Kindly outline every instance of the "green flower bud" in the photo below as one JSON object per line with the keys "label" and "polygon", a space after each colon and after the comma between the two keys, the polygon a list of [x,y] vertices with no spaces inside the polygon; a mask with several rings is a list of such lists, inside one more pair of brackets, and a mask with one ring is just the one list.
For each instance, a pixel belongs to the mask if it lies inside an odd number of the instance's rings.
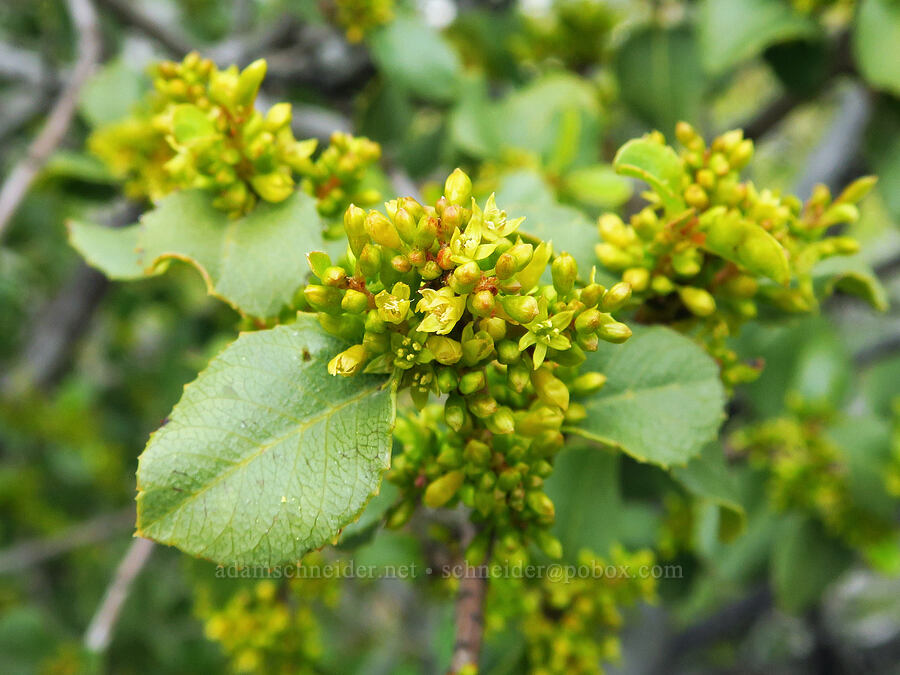
{"label": "green flower bud", "polygon": [[602,324],[609,321],[608,316],[596,309],[586,309],[578,315],[575,320],[575,328],[577,333],[582,334],[594,333]]}
{"label": "green flower bud", "polygon": [[380,334],[385,333],[387,329],[386,324],[379,316],[377,310],[372,310],[365,316],[365,331]]}
{"label": "green flower bud", "polygon": [[450,283],[451,288],[458,294],[463,295],[471,292],[478,281],[480,281],[483,273],[475,261],[471,261],[459,266],[455,269],[451,278]]}
{"label": "green flower bud", "polygon": [[559,408],[550,406],[539,406],[520,417],[517,423],[517,431],[524,436],[530,437],[534,437],[545,431],[558,431],[562,424],[563,420],[563,413]]}
{"label": "green flower bud", "polygon": [[666,295],[673,292],[675,289],[674,283],[669,278],[662,275],[657,275],[652,277],[651,284],[651,288],[653,292],[659,295]]}
{"label": "green flower bud", "polygon": [[504,280],[511,278],[517,272],[517,265],[515,257],[510,252],[505,252],[499,256],[495,264],[495,273],[499,280]]}
{"label": "green flower bud", "polygon": [[754,153],[754,145],[752,139],[745,139],[734,148],[729,156],[729,163],[734,170],[739,170],[745,167],[750,161]]}
{"label": "green flower bud", "polygon": [[596,333],[578,333],[576,336],[576,343],[580,348],[586,352],[592,352],[597,351],[599,344],[599,339]]}
{"label": "green flower bud", "polygon": [[425,344],[427,349],[432,353],[437,361],[444,365],[451,365],[456,363],[462,358],[463,354],[462,347],[458,341],[454,339],[437,335],[433,335],[428,337]]}
{"label": "green flower bud", "polygon": [[480,419],[484,419],[491,416],[497,411],[498,407],[497,401],[488,393],[481,392],[469,396],[468,401],[468,406],[473,415]]}
{"label": "green flower bud", "polygon": [[484,317],[490,316],[494,309],[494,296],[492,292],[488,290],[483,290],[469,296],[470,310],[474,315]]}
{"label": "green flower bud", "polygon": [[401,502],[390,510],[386,518],[385,524],[388,529],[398,529],[407,523],[411,518],[414,513],[416,504],[411,499]]}
{"label": "green flower bud", "polygon": [[322,277],[322,281],[324,285],[337,288],[346,288],[347,284],[347,278],[346,271],[342,268],[338,266],[330,266],[324,270]]}
{"label": "green flower bud", "polygon": [[358,257],[358,262],[360,270],[365,277],[369,279],[376,279],[381,269],[382,259],[382,250],[377,244],[365,243]]}
{"label": "green flower bud", "polygon": [[289,174],[276,172],[266,174],[256,175],[251,178],[250,182],[253,189],[260,197],[266,201],[274,203],[280,202],[286,199],[293,193],[294,187],[294,182]]}
{"label": "green flower bud", "polygon": [[614,321],[605,324],[600,327],[597,332],[598,337],[608,342],[618,344],[626,341],[632,335],[632,331],[626,324]]}
{"label": "green flower bud", "polygon": [[486,386],[486,380],[484,370],[477,370],[466,373],[460,377],[459,386],[460,393],[466,396],[482,389]]}
{"label": "green flower bud", "polygon": [[628,283],[624,282],[620,282],[613,285],[604,295],[601,302],[601,307],[604,312],[612,312],[617,310],[626,304],[631,297],[632,289]]}
{"label": "green flower bud", "polygon": [[432,247],[437,237],[438,231],[438,223],[436,217],[425,215],[419,219],[414,243],[418,246],[426,250]]}
{"label": "green flower bud", "polygon": [[431,508],[440,508],[449,502],[457,493],[462,485],[464,478],[464,473],[459,470],[455,470],[444,475],[434,481],[427,487],[423,497],[423,501],[425,505]]}
{"label": "green flower bud", "polygon": [[390,347],[390,339],[387,333],[377,333],[366,331],[363,338],[363,345],[370,354],[382,354],[388,351]]}
{"label": "green flower bud", "polygon": [[267,66],[265,59],[258,59],[246,67],[239,76],[235,92],[235,102],[240,105],[252,105],[255,99],[261,84],[266,74]]}
{"label": "green flower bud", "polygon": [[572,403],[570,407],[565,412],[565,422],[570,425],[578,424],[587,418],[587,411],[584,405],[577,403]]}
{"label": "green flower bud", "polygon": [[460,169],[456,168],[450,175],[445,182],[444,193],[450,204],[464,206],[469,200],[471,195],[472,185],[470,178]]}
{"label": "green flower bud", "polygon": [[275,132],[284,127],[290,124],[292,116],[292,107],[290,103],[281,102],[273,105],[265,115],[265,126],[268,131]]}
{"label": "green flower bud", "polygon": [[482,319],[479,323],[479,329],[485,332],[493,339],[495,343],[505,338],[507,332],[506,323],[501,317],[490,317]]}
{"label": "green flower bud", "polygon": [[587,358],[583,349],[577,345],[572,345],[568,348],[563,350],[549,350],[550,360],[554,361],[561,366],[568,367],[573,367],[580,366]]}
{"label": "green flower bud", "polygon": [[412,265],[408,257],[401,254],[392,257],[390,262],[392,269],[401,274],[405,274],[411,270]]}
{"label": "green flower bud", "polygon": [[464,401],[458,397],[451,397],[445,402],[444,413],[445,423],[454,431],[458,432],[468,423],[468,413]]}
{"label": "green flower bud", "polygon": [[451,446],[446,446],[441,451],[435,460],[437,464],[443,468],[447,468],[451,469],[460,467],[462,464],[463,458],[461,449]]}
{"label": "green flower bud", "polygon": [[537,490],[527,492],[526,501],[530,509],[540,516],[544,521],[552,521],[555,517],[555,508],[551,499],[543,491]]}
{"label": "green flower bud", "polygon": [[499,299],[505,312],[510,318],[519,323],[524,324],[529,323],[535,319],[539,312],[539,308],[537,300],[532,296],[503,296]]}
{"label": "green flower bud", "polygon": [[521,481],[521,474],[513,468],[508,467],[499,474],[497,482],[497,487],[504,492],[508,492],[514,489]]}
{"label": "green flower bud", "polygon": [[463,454],[466,461],[477,466],[485,467],[489,465],[492,457],[492,452],[490,446],[478,440],[472,439],[466,444]]}
{"label": "green flower bud", "polygon": [[572,289],[577,276],[577,264],[574,258],[568,253],[563,253],[552,262],[551,268],[553,283],[554,287],[560,295],[567,295]]}
{"label": "green flower bud", "polygon": [[369,239],[366,231],[365,224],[366,213],[363,209],[352,204],[345,210],[344,219],[344,227],[350,247],[354,255],[358,258]]}
{"label": "green flower bud", "polygon": [[459,380],[455,369],[451,368],[441,368],[438,373],[437,378],[437,384],[440,392],[445,394],[457,389]]}
{"label": "green flower bud", "polygon": [[509,407],[504,406],[499,408],[493,415],[486,420],[486,425],[492,433],[500,435],[506,435],[514,433],[515,429],[515,420],[512,412]]}
{"label": "green flower bud", "polygon": [[689,311],[697,316],[705,317],[714,313],[716,309],[716,304],[714,299],[710,293],[703,289],[692,287],[680,287],[679,292],[682,301]]}
{"label": "green flower bud", "polygon": [[534,371],[531,376],[538,397],[547,404],[555,406],[563,410],[567,409],[569,405],[569,391],[567,386],[560,380],[553,375],[548,368],[544,367]]}
{"label": "green flower bud", "polygon": [[418,233],[418,226],[417,222],[409,212],[401,208],[396,213],[393,218],[394,225],[401,238],[408,243],[414,243]]}
{"label": "green flower bud", "polygon": [[536,542],[538,546],[546,555],[552,559],[558,559],[562,558],[563,552],[563,548],[561,542],[548,531],[542,529],[537,531],[536,536]]}
{"label": "green flower bud", "polygon": [[366,350],[362,345],[354,345],[334,357],[328,364],[328,372],[332,375],[350,376],[354,375],[362,369],[368,357]]}
{"label": "green flower bud", "polygon": [[368,309],[368,296],[364,293],[349,288],[345,293],[341,303],[341,308],[345,311],[354,314],[360,314]]}
{"label": "green flower bud", "polygon": [[340,312],[342,300],[342,294],[340,290],[330,287],[318,285],[308,285],[304,290],[304,296],[309,305],[316,310],[327,313],[336,314]]}
{"label": "green flower bud", "polygon": [[494,345],[493,341],[487,333],[481,331],[472,338],[462,342],[463,359],[463,363],[470,366],[474,366],[491,356],[494,351]]}
{"label": "green flower bud", "polygon": [[370,211],[366,217],[365,222],[365,229],[373,241],[389,249],[398,250],[402,247],[402,243],[395,227],[387,217],[376,211]]}
{"label": "green flower bud", "polygon": [[510,366],[507,371],[507,381],[511,389],[519,394],[524,391],[530,381],[530,375],[531,369],[521,361]]}
{"label": "green flower bud", "polygon": [[589,308],[596,307],[601,300],[606,291],[605,287],[596,283],[591,283],[582,289],[579,298],[584,305]]}
{"label": "green flower bud", "polygon": [[594,393],[600,389],[605,385],[607,378],[604,374],[597,372],[588,372],[577,377],[573,382],[571,386],[571,393],[577,396],[587,396]]}
{"label": "green flower bud", "polygon": [[423,266],[420,272],[421,277],[426,281],[429,281],[438,278],[442,273],[442,271],[436,262],[432,260],[428,260]]}
{"label": "green flower bud", "polygon": [[443,211],[440,218],[440,229],[447,234],[447,239],[449,239],[455,229],[462,227],[463,221],[463,210],[461,206],[455,205],[449,205]]}
{"label": "green flower bud", "polygon": [[512,340],[503,340],[496,344],[498,356],[498,361],[503,364],[513,364],[519,361],[521,357],[521,353],[516,342]]}
{"label": "green flower bud", "polygon": [[683,193],[685,202],[696,209],[701,210],[706,208],[709,204],[709,199],[705,191],[700,185],[693,183],[686,188]]}
{"label": "green flower bud", "polygon": [[[534,439],[531,446],[534,451],[545,456],[550,456],[562,448],[565,442],[565,438],[561,432],[557,429],[548,429],[540,432]],[[561,411],[558,411],[560,415],[560,426],[562,421]]]}

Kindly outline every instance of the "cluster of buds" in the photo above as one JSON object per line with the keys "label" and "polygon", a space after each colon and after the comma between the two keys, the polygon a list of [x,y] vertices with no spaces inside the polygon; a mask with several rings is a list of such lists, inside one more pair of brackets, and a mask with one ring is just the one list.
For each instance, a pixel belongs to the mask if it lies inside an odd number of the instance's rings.
{"label": "cluster of buds", "polygon": [[360,43],[369,32],[391,21],[394,16],[394,0],[332,0],[332,3],[323,3],[324,9],[331,14],[333,21],[339,26],[344,29],[347,41],[351,43]]}
{"label": "cluster of buds", "polygon": [[277,672],[315,673],[323,655],[320,623],[315,611],[318,604],[334,607],[339,599],[340,584],[337,577],[325,577],[318,568],[326,562],[316,553],[307,556],[301,564],[310,574],[280,581],[267,579],[248,586],[236,584],[227,599],[218,598],[206,584],[198,587],[194,613],[204,622],[204,631],[207,638],[219,644],[228,658],[230,670],[236,673]]}
{"label": "cluster of buds", "polygon": [[341,132],[334,132],[331,137],[329,146],[307,167],[303,171],[304,177],[302,183],[303,188],[317,198],[317,206],[320,214],[327,218],[339,217],[351,203],[364,206],[372,205],[382,197],[376,189],[365,187],[363,183],[369,167],[381,158],[381,146],[365,137],[357,137]]}
{"label": "cluster of buds", "polygon": [[821,522],[826,530],[849,546],[864,551],[896,537],[896,527],[888,520],[868,510],[855,499],[851,491],[848,462],[842,451],[826,434],[824,420],[820,415],[800,414],[768,420],[742,429],[731,437],[733,450],[748,455],[751,465],[768,473],[768,487],[772,502],[778,510],[794,510],[809,514]]}
{"label": "cluster of buds", "polygon": [[[853,222],[860,216],[855,204],[869,192],[875,179],[863,177],[852,184],[835,200],[824,186],[818,186],[805,206],[795,197],[757,189],[752,182],[741,180],[740,173],[753,156],[753,143],[739,130],[726,132],[708,145],[688,123],[680,122],[675,131],[681,146],[682,183],[678,199],[686,206],[682,213],[666,212],[662,195],[648,193],[649,204],[625,222],[615,214],[603,214],[597,224],[602,241],[595,249],[602,266],[620,273],[623,280],[629,283],[641,305],[639,320],[654,323],[666,323],[685,330],[700,330],[715,356],[722,362],[724,379],[728,385],[754,378],[758,370],[736,362],[736,356],[724,347],[724,340],[745,321],[757,315],[759,299],[788,311],[810,311],[816,303],[812,282],[812,267],[826,257],[856,253],[859,244],[847,236],[826,236],[826,230],[836,224]],[[664,144],[663,136],[656,131],[648,140]]]}
{"label": "cluster of buds", "polygon": [[295,189],[294,175],[310,170],[312,163],[310,158],[316,147],[316,140],[297,141],[291,130],[292,107],[286,103],[276,104],[264,114],[256,109],[255,101],[266,71],[266,62],[259,59],[240,71],[235,65],[221,71],[209,60],[191,52],[181,63],[163,62],[154,67],[154,89],[132,117],[99,129],[89,141],[89,147],[123,179],[130,195],[158,199],[177,189],[200,188],[215,193],[214,205],[235,217],[248,212],[258,200],[278,202],[287,198]]}
{"label": "cluster of buds", "polygon": [[[310,265],[319,282],[305,287],[304,296],[325,329],[354,343],[328,364],[331,375],[351,376],[360,372],[392,374],[400,390],[408,390],[418,409],[424,409],[431,395],[444,396],[443,419],[450,431],[430,453],[417,448],[395,466],[395,480],[416,487],[428,507],[441,507],[462,500],[488,521],[516,531],[507,540],[510,549],[520,550],[521,542],[553,521],[553,505],[540,488],[554,452],[562,445],[562,423],[583,418],[585,409],[569,396],[595,391],[605,380],[600,373],[577,374],[586,352],[596,350],[600,340],[619,343],[631,336],[631,330],[610,315],[629,300],[630,288],[623,282],[608,289],[594,282],[578,288],[576,262],[566,253],[553,259],[550,243],[531,244],[513,237],[523,218],[509,219],[490,196],[482,210],[471,196],[471,180],[458,168],[446,181],[443,195],[432,208],[407,197],[386,203],[386,214],[350,206],[343,219],[349,242],[350,261],[344,266],[334,265],[326,253],[309,254]],[[558,544],[541,535],[545,550],[558,551]],[[540,284],[549,266],[553,283]]]}
{"label": "cluster of buds", "polygon": [[639,570],[650,570],[655,561],[652,551],[645,550],[629,553],[616,545],[608,561],[586,550],[579,554],[576,568],[579,572],[571,578],[563,577],[517,578],[513,576],[492,579],[486,608],[486,627],[489,632],[500,632],[512,621],[520,622],[520,629],[526,640],[527,672],[543,675],[598,675],[602,673],[601,662],[619,662],[621,655],[619,635],[624,619],[622,610],[639,602],[653,602],[656,597],[656,580],[650,575],[640,575]]}

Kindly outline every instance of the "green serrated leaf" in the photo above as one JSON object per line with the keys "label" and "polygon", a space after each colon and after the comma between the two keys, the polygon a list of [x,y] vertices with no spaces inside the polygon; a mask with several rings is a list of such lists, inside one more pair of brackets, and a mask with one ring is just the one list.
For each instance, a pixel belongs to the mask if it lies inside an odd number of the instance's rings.
{"label": "green serrated leaf", "polygon": [[648,183],[660,198],[668,213],[672,214],[682,212],[686,207],[680,196],[680,192],[684,173],[683,163],[671,147],[644,138],[629,141],[621,147],[614,158],[613,165],[618,173],[640,179]]}
{"label": "green serrated leaf", "polygon": [[160,201],[155,209],[142,216],[139,240],[143,267],[147,273],[152,273],[173,259],[185,261],[195,266],[204,278],[209,293],[222,299],[244,314],[262,318],[275,316],[291,302],[296,291],[304,282],[308,273],[306,252],[323,248],[321,223],[313,198],[300,191],[278,204],[260,203],[249,215],[233,220],[212,206],[212,198],[208,193],[193,190],[173,194]]}
{"label": "green serrated leaf", "polygon": [[120,228],[114,228],[70,219],[67,223],[70,244],[81,254],[89,265],[103,272],[108,278],[116,280],[133,280],[148,276],[141,263],[138,240],[141,227],[137,224]]}
{"label": "green serrated leaf", "polygon": [[300,314],[297,323],[244,335],[218,355],[186,390],[165,424],[152,436],[138,463],[138,534],[222,564],[272,566],[293,561],[334,539],[343,527],[355,519],[379,487],[382,474],[389,464],[395,400],[383,377],[334,377],[327,375],[326,364],[344,345],[324,333],[313,316]]}
{"label": "green serrated leaf", "polygon": [[818,31],[815,23],[807,17],[793,11],[790,4],[779,0],[704,0],[701,4],[698,20],[702,63],[710,74],[719,75],[744,61],[759,55],[766,47],[792,39],[816,35]]}
{"label": "green serrated leaf", "polygon": [[598,393],[583,401],[588,415],[579,427],[567,428],[570,432],[622,450],[639,461],[655,463],[662,466],[683,465],[699,454],[707,443],[713,440],[724,417],[725,396],[716,363],[694,342],[670,329],[662,327],[637,328],[632,338],[622,345],[601,344],[597,352],[590,354],[582,369],[603,372],[609,380]]}
{"label": "green serrated leaf", "polygon": [[869,84],[878,89],[883,89],[895,95],[900,95],[900,4],[893,0],[861,0],[854,24],[853,45],[856,61],[864,77]]}

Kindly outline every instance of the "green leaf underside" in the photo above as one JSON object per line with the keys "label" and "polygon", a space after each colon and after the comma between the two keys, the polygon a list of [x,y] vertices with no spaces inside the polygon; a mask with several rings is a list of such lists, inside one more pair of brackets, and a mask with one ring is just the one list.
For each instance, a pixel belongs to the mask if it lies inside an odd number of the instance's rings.
{"label": "green leaf underside", "polygon": [[587,418],[577,427],[570,427],[567,431],[622,450],[638,460],[663,466],[682,465],[699,454],[706,443],[714,439],[724,416],[725,396],[716,364],[702,349],[689,339],[665,327],[636,328],[635,335],[622,345],[601,344],[597,352],[590,354],[582,369],[600,371],[608,377],[606,385],[597,393],[583,402],[587,410]]}
{"label": "green leaf underside", "polygon": [[344,526],[356,519],[377,489],[389,464],[395,399],[380,376],[333,377],[327,374],[327,363],[344,345],[322,332],[312,315],[300,315],[297,323],[244,335],[218,355],[185,391],[166,424],[153,434],[138,463],[138,534],[222,564],[272,566],[293,561],[333,540]]}
{"label": "green leaf underside", "polygon": [[643,180],[657,193],[667,211],[671,214],[683,211],[685,207],[683,200],[679,196],[684,170],[680,159],[672,148],[647,139],[633,139],[622,146],[616,154],[613,165],[620,174]]}
{"label": "green leaf underside", "polygon": [[292,301],[296,290],[305,282],[308,272],[305,256],[308,251],[323,248],[321,223],[314,199],[302,192],[297,192],[284,201],[276,204],[261,202],[246,216],[232,220],[212,205],[212,195],[198,189],[170,194],[143,216],[139,225],[114,230],[78,223],[70,224],[70,241],[90,264],[115,279],[133,279],[162,272],[173,259],[190,263],[201,273],[209,293],[221,299],[243,314],[263,318],[275,316]]}

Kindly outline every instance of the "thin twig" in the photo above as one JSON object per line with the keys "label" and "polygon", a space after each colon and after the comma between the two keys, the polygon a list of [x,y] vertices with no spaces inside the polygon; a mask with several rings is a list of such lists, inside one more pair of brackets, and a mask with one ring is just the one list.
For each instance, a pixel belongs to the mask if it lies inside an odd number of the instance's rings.
{"label": "thin twig", "polygon": [[45,125],[30,147],[26,156],[11,172],[0,190],[0,239],[37,174],[53,151],[63,139],[68,130],[74,115],[80,91],[100,59],[101,51],[101,38],[96,14],[90,0],[66,0],[72,23],[77,33],[77,60],[67,83],[50,113]]}
{"label": "thin twig", "polygon": [[[484,631],[484,607],[488,581],[488,571],[485,565],[470,567],[462,558],[463,573],[460,580],[456,601],[456,634],[449,672],[455,674],[467,667],[478,667]],[[461,547],[464,551],[475,534],[475,529],[471,522],[464,522],[465,531],[461,543]]]}
{"label": "thin twig", "polygon": [[0,574],[13,573],[30,568],[45,561],[66,553],[70,550],[102,541],[131,529],[134,522],[134,507],[129,507],[120,511],[104,514],[73,526],[57,534],[44,539],[29,541],[18,544],[5,551],[0,552]]}
{"label": "thin twig", "polygon": [[134,539],[126,554],[120,563],[113,579],[85,634],[84,643],[87,650],[94,653],[102,653],[108,647],[123,606],[127,598],[131,585],[146,563],[154,547],[154,541],[138,537]]}

